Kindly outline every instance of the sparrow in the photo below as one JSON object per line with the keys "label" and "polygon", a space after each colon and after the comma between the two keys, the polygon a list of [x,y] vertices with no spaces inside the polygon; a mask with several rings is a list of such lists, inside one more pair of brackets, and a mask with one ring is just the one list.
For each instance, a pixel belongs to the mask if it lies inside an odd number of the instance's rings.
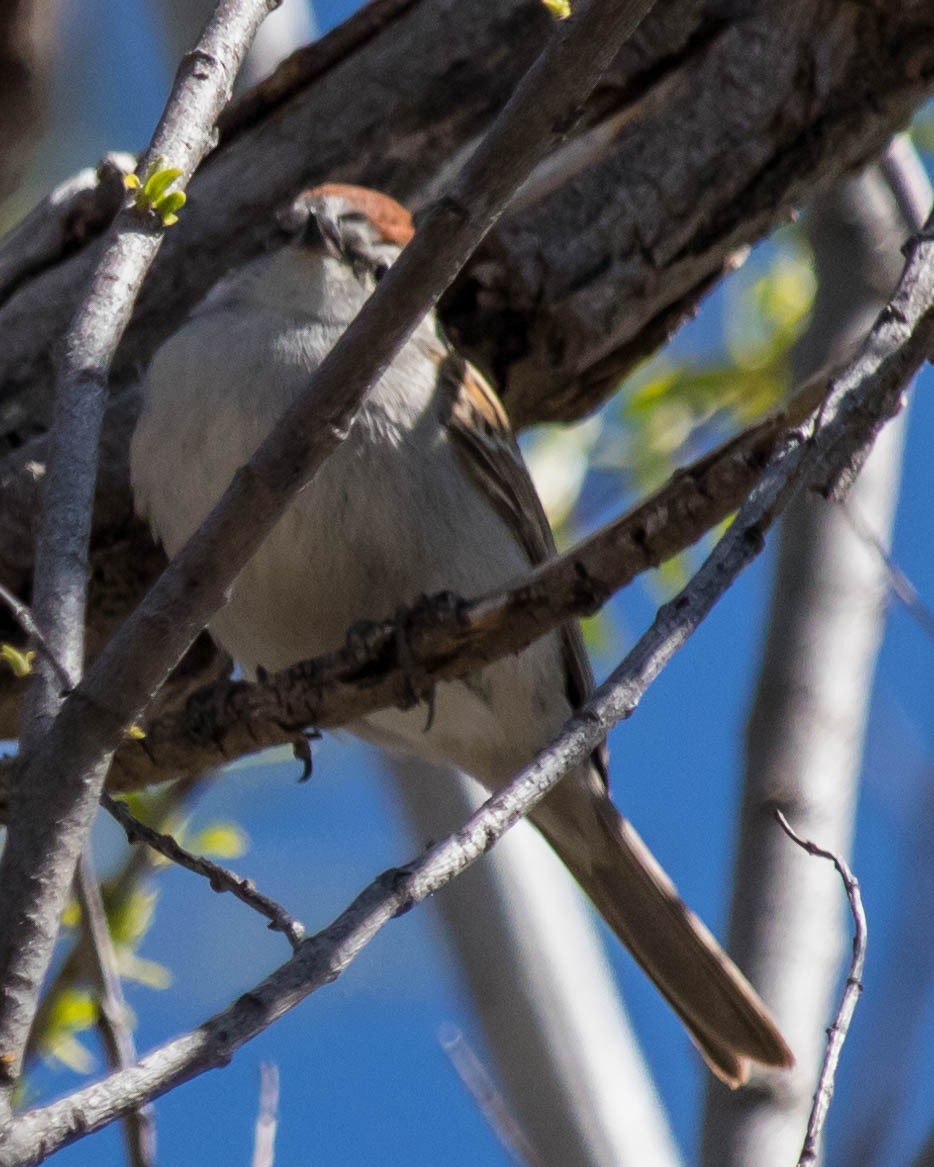
{"label": "sparrow", "polygon": [[[210,620],[210,633],[248,671],[275,671],[342,646],[351,627],[396,611],[423,595],[446,591],[469,597],[504,587],[556,552],[551,530],[499,400],[487,381],[447,342],[434,312],[429,312],[368,396],[347,438],[292,504],[230,588],[228,603]],[[143,408],[130,448],[131,475],[136,504],[171,557],[179,551],[331,349],[415,231],[408,211],[385,194],[345,184],[323,184],[301,195],[285,216],[291,235],[287,242],[222,279],[154,356],[145,379]],[[794,1058],[757,994],[680,895],[640,837],[608,798],[606,752],[600,749],[585,766],[565,777],[530,816],[607,922],[677,1012],[713,1072],[733,1088],[745,1082],[753,1063],[787,1068]],[[379,746],[459,768],[495,792],[553,738],[593,685],[578,625],[571,622],[515,655],[436,687],[429,725],[424,705],[377,712],[346,728]]]}

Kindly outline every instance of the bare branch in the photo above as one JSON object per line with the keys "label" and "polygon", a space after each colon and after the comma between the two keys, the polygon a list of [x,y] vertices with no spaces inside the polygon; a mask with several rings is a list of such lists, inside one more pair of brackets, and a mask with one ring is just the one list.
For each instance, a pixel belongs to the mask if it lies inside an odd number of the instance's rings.
{"label": "bare branch", "polygon": [[[478,637],[477,660],[492,659],[486,636],[510,636],[514,647],[547,627],[540,620],[559,622],[568,615],[593,610],[600,597],[588,599],[587,578],[599,579],[609,594],[646,569],[680,552],[735,510],[763,470],[784,427],[800,421],[821,401],[826,381],[806,384],[779,413],[755,424],[712,453],[676,473],[672,481],[609,528],[568,556],[559,578],[535,588],[540,595],[533,606],[525,594],[503,602],[502,612],[493,611],[493,597],[487,597],[481,623],[473,627],[460,611],[455,622],[447,607],[440,606],[426,625],[439,624],[425,650],[445,659]],[[166,563],[163,553],[153,545],[148,527],[133,518],[126,471],[109,462],[107,480],[99,492],[89,600],[89,654],[93,656],[109,634],[128,615]],[[35,500],[35,467],[45,460],[45,439],[39,439],[13,457],[5,487],[4,523],[0,524],[0,560],[5,575],[19,588],[28,587],[28,525]],[[220,741],[228,759],[237,751],[222,719],[212,739],[209,724],[223,704],[221,695],[197,700],[196,712],[209,754],[192,757],[189,769],[212,765],[225,758],[214,743]],[[124,396],[109,409],[105,423],[105,448],[123,459],[136,416],[135,404]],[[13,721],[20,699],[20,689],[0,677],[0,733],[16,734]],[[167,768],[180,763],[183,748],[200,749],[198,737],[187,732],[188,716],[178,722],[179,743],[160,747]],[[146,754],[123,751],[117,768],[133,767],[136,758],[141,782],[155,782],[172,777],[175,771],[144,777]],[[204,681],[217,675],[216,661],[202,653]],[[308,715],[307,724],[324,724],[317,713]],[[572,556],[580,552],[582,568],[579,572]],[[449,628],[451,643],[443,644],[444,629]],[[196,687],[196,680],[184,686],[188,693]],[[152,753],[156,735],[151,735],[149,746]],[[260,731],[260,743],[271,744]],[[390,630],[387,645],[397,635]],[[282,741],[281,731],[271,740]],[[170,747],[178,756],[165,755]],[[161,735],[170,744],[171,733]]]}
{"label": "bare branch", "polygon": [[867,924],[858,882],[846,863],[836,854],[800,837],[792,828],[782,812],[776,808],[775,816],[785,833],[800,847],[810,855],[827,859],[833,863],[843,881],[855,926],[852,948],[852,957],[843,995],[834,1021],[828,1030],[827,1045],[805,1139],[797,1167],[806,1167],[817,1162],[819,1141],[833,1095],[836,1071],[855,1008],[862,991],[862,979],[868,936]]}
{"label": "bare branch", "polygon": [[[87,558],[100,431],[109,369],[143,279],[157,251],[163,231],[130,208],[118,216],[86,296],[73,321],[65,343],[43,492],[43,515],[37,541],[33,608],[51,653],[69,675],[80,676],[83,660]],[[9,1087],[17,1078],[65,897],[90,827],[98,791],[89,792],[82,767],[57,767],[54,750],[34,768],[24,764],[21,783],[14,774],[9,831],[0,869],[5,894],[0,909],[0,977],[7,989],[0,1001],[0,1041],[4,1095],[0,1112],[9,1107]],[[221,0],[196,50],[182,66],[146,159],[155,166],[160,155],[181,170],[181,180],[187,180],[212,142],[214,124],[229,95],[239,63],[268,8],[268,0]],[[40,664],[29,691],[22,724],[21,747],[24,754],[47,744],[46,732],[61,700],[55,669]]]}
{"label": "bare branch", "polygon": [[[98,992],[99,1026],[111,1069],[126,1069],[136,1061],[137,1055],[133,1038],[130,1015],[123,992],[108,922],[99,886],[89,852],[85,851],[79,863],[76,878],[76,887],[82,918],[82,926],[88,938]],[[130,1167],[156,1167],[156,1134],[154,1109],[148,1104],[128,1111],[122,1119]]]}
{"label": "bare branch", "polygon": [[254,1146],[251,1167],[273,1167],[275,1159],[275,1140],[278,1122],[279,1088],[279,1073],[275,1064],[264,1062],[260,1066],[260,1084],[259,1109],[255,1125]]}
{"label": "bare branch", "polygon": [[543,1167],[542,1162],[509,1109],[506,1101],[487,1068],[459,1029],[455,1027],[445,1027],[439,1035],[440,1044],[462,1083],[489,1127],[513,1163],[519,1167]]}
{"label": "bare branch", "polygon": [[[54,1021],[55,1005],[65,991],[89,975],[86,946],[79,939],[57,967],[53,978],[45,989],[30,1036],[26,1054],[27,1068],[37,1055]],[[141,847],[129,852],[120,867],[108,882],[107,905],[115,917],[124,912],[142,884],[158,870],[158,854],[149,848]],[[205,778],[184,780],[167,787],[149,800],[147,809],[157,829],[173,830],[178,822],[181,809],[191,801],[193,794],[207,785]]]}
{"label": "bare branch", "polygon": [[852,498],[844,503],[844,512],[854,531],[860,539],[874,550],[883,566],[891,593],[901,604],[918,627],[929,639],[934,640],[934,611],[927,605],[910,579],[894,560],[882,540],[865,518],[852,504]]}
{"label": "bare branch", "polygon": [[15,619],[27,636],[37,647],[53,671],[63,691],[69,690],[75,682],[74,678],[66,671],[38,626],[28,606],[23,603],[4,586],[0,584],[0,600],[7,605]]}
{"label": "bare branch", "polygon": [[[521,1137],[535,1152],[523,1152],[525,1160],[553,1167],[682,1167],[676,1141],[625,1009],[594,915],[568,871],[531,823],[518,823],[489,853],[431,899],[433,912],[441,917],[448,943],[472,1001],[496,1080]],[[414,844],[443,838],[459,827],[479,806],[485,794],[471,778],[408,758],[390,760],[397,803],[406,816]]]}
{"label": "bare branch", "polygon": [[0,240],[0,301],[7,299],[16,289],[36,273],[54,265],[89,238],[98,235],[109,226],[126,199],[124,177],[135,169],[136,158],[128,154],[109,154],[103,158],[96,169],[85,169],[64,182],[43,199]]}
{"label": "bare branch", "polygon": [[258,891],[252,882],[202,856],[196,856],[179,844],[171,835],[160,832],[146,825],[132,814],[124,802],[112,798],[104,792],[101,797],[101,805],[123,827],[130,845],[141,841],[174,863],[207,879],[212,890],[219,893],[228,892],[268,920],[268,929],[284,934],[293,948],[297,949],[306,936],[304,925],[293,917],[280,905]]}
{"label": "bare branch", "polygon": [[615,723],[632,715],[645,691],[674,653],[683,645],[733,579],[762,549],[762,533],[789,492],[806,448],[799,437],[788,442],[726,536],[685,590],[659,611],[653,624],[622,664],[570,721],[548,749],[472,816],[463,829],[406,867],[386,872],[368,887],[332,925],[304,942],[291,960],[228,1008],[193,1031],[144,1056],[137,1066],[70,1095],[67,1099],[11,1120],[5,1131],[5,1167],[39,1162],[54,1150],[114,1120],[128,1107],[158,1096],[204,1070],[227,1063],[239,1047],[314,990],[334,980],[365,945],[391,919],[406,912],[455,877],[487,850],[573,767],[582,763]]}

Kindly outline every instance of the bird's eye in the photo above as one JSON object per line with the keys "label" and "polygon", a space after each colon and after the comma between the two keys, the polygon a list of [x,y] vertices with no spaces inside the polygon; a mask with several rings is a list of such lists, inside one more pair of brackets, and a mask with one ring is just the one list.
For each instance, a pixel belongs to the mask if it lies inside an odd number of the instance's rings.
{"label": "bird's eye", "polygon": [[382,279],[389,269],[389,264],[381,262],[376,264],[373,270],[374,277],[377,283]]}

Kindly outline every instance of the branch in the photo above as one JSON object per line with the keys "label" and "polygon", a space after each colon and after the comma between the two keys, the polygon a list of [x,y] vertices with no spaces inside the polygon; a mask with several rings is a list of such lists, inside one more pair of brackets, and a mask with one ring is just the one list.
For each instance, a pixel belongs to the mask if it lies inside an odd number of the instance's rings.
{"label": "branch", "polygon": [[37,647],[56,677],[63,691],[70,689],[75,682],[71,675],[66,671],[37,624],[28,606],[23,603],[6,588],[0,584],[0,599],[9,609],[14,618],[26,635]]}
{"label": "branch", "polygon": [[[677,473],[669,483],[623,520],[615,537],[606,532],[604,552],[587,552],[583,563],[588,574],[614,590],[645,569],[678,553],[737,509],[768,460],[785,425],[801,421],[818,404],[825,389],[824,381],[807,384],[780,413],[753,425],[720,448]],[[154,546],[148,527],[134,518],[124,458],[138,409],[132,397],[124,395],[109,408],[105,422],[105,481],[99,485],[91,559],[92,582],[88,601],[89,655],[94,657],[113,630],[127,617],[166,564],[163,552]],[[28,589],[31,551],[28,529],[35,506],[37,467],[44,465],[46,440],[40,437],[7,460],[2,523],[0,527],[0,565],[12,588]],[[0,734],[15,735],[14,721],[22,689],[0,677]],[[516,601],[499,615],[485,614],[484,623],[518,634],[519,628],[526,629],[533,614]],[[563,586],[582,603],[569,611],[584,612],[586,596],[580,573],[568,569]],[[201,655],[202,684],[218,675],[217,663],[208,652]],[[197,675],[178,679],[182,700],[197,687]],[[441,653],[454,652],[467,631],[454,628],[452,643]],[[553,606],[550,601],[538,605],[540,618],[546,619]],[[219,700],[201,702],[201,714],[219,707]],[[220,756],[212,745],[210,765]],[[444,608],[436,613],[444,627]],[[307,723],[319,723],[316,714]],[[198,749],[195,737],[188,744]],[[534,623],[540,633],[546,626]]]}
{"label": "branch", "polygon": [[273,1167],[275,1156],[275,1140],[278,1123],[279,1089],[279,1073],[275,1064],[262,1062],[260,1066],[260,1084],[259,1107],[254,1130],[254,1146],[251,1167]]}
{"label": "branch", "polygon": [[[26,1055],[26,1073],[40,1052],[44,1041],[55,1024],[55,1005],[66,992],[79,981],[86,980],[89,975],[86,947],[79,936],[56,968],[54,976],[46,986],[31,1033]],[[160,870],[156,854],[147,847],[128,852],[120,866],[108,883],[107,905],[114,918],[121,915],[147,879]],[[148,800],[147,810],[153,825],[162,830],[175,830],[182,810],[208,783],[203,779],[176,782]]]}
{"label": "branch", "polygon": [[[593,1167],[683,1167],[663,1106],[628,1019],[594,914],[566,868],[530,822],[519,823],[494,849],[431,900],[433,911],[441,916],[449,947],[473,1006],[473,1022],[479,1024],[495,1081],[489,1086],[502,1089],[503,1099],[489,1099],[502,1114],[502,1135],[523,1145],[516,1163]],[[480,804],[484,794],[471,778],[408,758],[390,759],[395,803],[409,823],[406,837],[417,843],[444,838],[463,823]]]}
{"label": "branch", "polygon": [[82,170],[58,186],[5,234],[0,242],[0,303],[37,273],[62,261],[72,251],[107,229],[126,200],[124,177],[135,169],[136,158],[128,154],[107,154],[95,169]]}
{"label": "branch", "polygon": [[800,433],[786,443],[728,533],[684,591],[658,611],[654,623],[607,682],[601,685],[545,751],[475,813],[461,830],[406,867],[383,873],[327,928],[306,940],[290,960],[232,1005],[191,1032],[144,1056],[132,1070],[112,1075],[47,1107],[37,1109],[9,1122],[4,1145],[5,1167],[37,1163],[58,1148],[114,1120],[128,1107],[160,1095],[209,1068],[227,1064],[237,1049],[310,993],[334,980],[384,925],[432,895],[493,846],[498,839],[552,789],[564,774],[585,760],[617,722],[631,716],[649,685],[693,632],[742,568],[757,556],[763,545],[762,534],[794,487],[807,447]]}
{"label": "branch", "polygon": [[798,1166],[806,1167],[817,1162],[819,1141],[833,1095],[836,1071],[855,1008],[862,991],[862,979],[868,936],[867,924],[858,882],[845,862],[833,852],[824,849],[796,834],[781,811],[776,809],[775,816],[784,831],[795,843],[810,855],[827,859],[833,863],[843,882],[853,918],[855,930],[852,945],[852,956],[844,992],[834,1021],[828,1030],[828,1041]]}
{"label": "branch", "polygon": [[[83,660],[87,556],[101,422],[110,364],[144,277],[158,249],[163,232],[129,208],[118,216],[89,288],[65,339],[43,494],[43,510],[35,560],[34,611],[52,654],[68,675],[80,676]],[[70,749],[47,752],[47,732],[62,698],[54,669],[41,664],[30,688],[23,719],[21,750],[29,758],[14,775],[9,831],[0,867],[4,896],[0,912],[0,978],[6,990],[0,1001],[0,1042],[4,1095],[0,1115],[9,1107],[9,1088],[17,1079],[64,902],[93,817],[97,793],[87,790],[87,770],[56,764]],[[211,143],[214,124],[229,96],[235,73],[255,31],[268,9],[267,0],[221,0],[195,52],[183,63],[147,156],[149,164],[162,155],[188,179]]]}
{"label": "branch", "polygon": [[[131,1016],[124,996],[107,918],[98,881],[88,851],[84,852],[78,866],[76,886],[83,928],[88,938],[94,977],[97,984],[99,1018],[98,1023],[111,1068],[123,1070],[132,1065],[137,1057],[132,1031]],[[156,1159],[155,1112],[149,1104],[128,1111],[124,1118],[124,1131],[129,1163],[133,1167],[155,1167]]]}
{"label": "branch", "polygon": [[219,893],[228,892],[268,920],[270,930],[284,934],[293,948],[297,949],[306,936],[304,926],[277,903],[258,891],[252,882],[202,856],[196,856],[183,847],[170,835],[156,830],[143,823],[131,813],[126,804],[104,793],[101,797],[101,806],[122,826],[131,845],[142,842],[174,863],[207,879],[212,890]]}
{"label": "branch", "polygon": [[482,1118],[507,1155],[511,1162],[522,1167],[544,1167],[543,1161],[537,1153],[510,1109],[507,1101],[498,1087],[490,1071],[458,1028],[446,1025],[439,1034],[439,1043]]}

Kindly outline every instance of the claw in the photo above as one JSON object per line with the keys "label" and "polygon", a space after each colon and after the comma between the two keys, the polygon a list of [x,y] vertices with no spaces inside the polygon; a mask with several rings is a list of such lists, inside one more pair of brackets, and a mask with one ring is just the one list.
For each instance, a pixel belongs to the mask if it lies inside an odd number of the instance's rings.
{"label": "claw", "polygon": [[[395,640],[397,657],[403,676],[406,693],[406,709],[425,701],[428,707],[426,722],[423,732],[428,733],[433,724],[436,708],[434,683],[429,679],[424,669],[415,662],[406,635],[406,627],[411,611],[407,606],[400,606],[395,613]],[[427,689],[427,696],[421,696]]]}
{"label": "claw", "polygon": [[299,737],[293,740],[292,744],[294,757],[301,762],[303,767],[302,772],[298,779],[298,783],[304,783],[311,778],[313,771],[313,762],[311,746],[311,741],[320,740],[322,735],[317,730],[307,730]]}

